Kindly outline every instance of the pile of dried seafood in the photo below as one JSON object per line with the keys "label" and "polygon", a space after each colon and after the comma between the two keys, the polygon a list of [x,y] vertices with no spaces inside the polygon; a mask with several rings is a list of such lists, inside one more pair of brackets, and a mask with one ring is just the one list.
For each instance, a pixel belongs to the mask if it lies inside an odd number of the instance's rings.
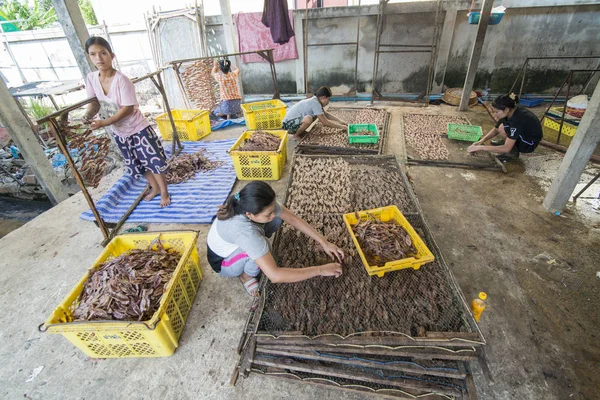
{"label": "pile of dried seafood", "polygon": [[[413,244],[410,236],[405,229],[394,221],[386,222],[379,221],[374,215],[368,214],[369,218],[354,225],[352,229],[370,266],[383,266],[385,263],[415,256],[417,252]],[[360,221],[359,213],[356,213],[356,218]]]}
{"label": "pile of dried seafood", "polygon": [[282,140],[278,137],[273,135],[266,132],[260,131],[254,131],[245,141],[239,148],[238,151],[277,151]]}
{"label": "pile of dried seafood", "polygon": [[85,129],[83,133],[78,133],[86,126],[79,124],[68,125],[63,128],[69,141],[69,147],[78,150],[78,154],[81,159],[81,165],[79,172],[87,184],[92,187],[97,187],[105,174],[108,166],[108,161],[107,157],[109,152],[110,138],[103,134],[97,134],[89,129]]}
{"label": "pile of dried seafood", "polygon": [[96,268],[85,283],[77,306],[73,312],[74,319],[79,321],[100,320],[135,320],[140,321],[150,319],[158,307],[166,286],[178,264],[181,254],[173,250],[166,250],[158,240],[157,250],[148,249],[144,250],[135,249],[103,263]]}
{"label": "pile of dried seafood", "polygon": [[[366,149],[377,149],[379,144],[349,144],[348,139],[348,134],[346,129],[340,129],[323,126],[319,121],[311,131],[302,138],[301,145],[314,145],[331,147],[352,148],[357,146]],[[388,113],[384,110],[380,109],[369,109],[365,108],[356,110],[342,109],[330,109],[329,113],[339,118],[349,124],[375,124],[382,134]],[[351,135],[374,135],[374,133],[359,131]]]}
{"label": "pile of dried seafood", "polygon": [[206,155],[206,151],[202,148],[200,151],[190,154],[181,154],[169,162],[169,167],[166,173],[167,183],[170,184],[175,184],[184,182],[194,177],[197,172],[204,172],[213,170],[221,166],[223,162],[217,161],[211,161]]}
{"label": "pile of dried seafood", "polygon": [[181,76],[186,93],[194,106],[199,109],[206,110],[212,110],[215,106],[220,98],[219,91],[219,87],[218,83],[211,75],[213,63],[210,59],[199,60],[189,65],[182,71]]}
{"label": "pile of dried seafood", "polygon": [[404,132],[407,143],[411,146],[421,159],[436,159],[443,160],[448,159],[449,153],[447,148],[444,142],[440,136],[443,133],[447,133],[448,127],[448,123],[461,124],[468,124],[467,120],[458,116],[432,115],[419,114],[408,114],[404,116]]}

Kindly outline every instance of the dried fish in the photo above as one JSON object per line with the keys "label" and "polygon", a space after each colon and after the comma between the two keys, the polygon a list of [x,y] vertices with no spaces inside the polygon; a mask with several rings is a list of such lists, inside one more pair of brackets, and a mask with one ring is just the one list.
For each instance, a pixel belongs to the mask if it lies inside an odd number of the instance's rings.
{"label": "dried fish", "polygon": [[421,159],[448,159],[449,153],[447,148],[444,142],[439,135],[441,133],[446,133],[447,129],[448,123],[463,124],[468,124],[467,120],[458,116],[432,115],[421,114],[408,114],[404,116],[404,132],[407,143],[411,146]]}
{"label": "dried fish", "polygon": [[217,161],[211,161],[207,156],[207,152],[203,149],[195,153],[179,155],[169,162],[169,167],[166,173],[167,183],[170,184],[175,184],[184,182],[194,177],[197,172],[205,172],[213,170],[221,166],[223,162]]}
{"label": "dried fish", "polygon": [[159,240],[157,244],[157,249],[134,249],[101,264],[92,272],[84,285],[76,307],[73,312],[73,318],[78,321],[101,320],[123,320],[140,321],[150,319],[158,307],[166,286],[173,274],[181,257],[180,253],[171,249],[165,249]]}
{"label": "dried fish", "polygon": [[[369,264],[373,266],[382,266],[387,262],[399,260],[410,257],[414,257],[417,253],[410,236],[405,229],[394,221],[386,222],[381,221],[371,214],[367,214],[368,216],[367,220],[362,221],[353,226],[352,229]],[[356,218],[360,221],[359,213],[356,213]]]}
{"label": "dried fish", "polygon": [[188,97],[192,104],[199,109],[208,110],[212,110],[215,106],[220,98],[219,89],[219,84],[211,75],[213,64],[211,60],[199,60],[191,64],[187,65],[181,73],[181,77]]}
{"label": "dried fish", "polygon": [[279,147],[282,140],[278,137],[263,131],[254,131],[245,141],[238,149],[238,151],[276,151]]}
{"label": "dried fish", "polygon": [[[318,121],[311,131],[302,139],[301,144],[306,145],[312,145],[336,147],[357,147],[367,149],[377,149],[380,144],[349,144],[347,130],[327,127],[324,126]],[[386,118],[388,113],[384,110],[363,108],[356,111],[330,109],[328,112],[350,124],[375,124],[381,132],[384,128]],[[353,134],[356,135],[372,135],[374,134],[360,131]]]}
{"label": "dried fish", "polygon": [[[372,161],[364,157],[297,156],[290,180],[286,205],[321,234],[344,251],[343,275],[336,279],[320,278],[289,284],[268,284],[263,315],[257,330],[273,333],[296,332],[310,336],[335,333],[344,336],[358,332],[373,331],[394,331],[416,336],[419,326],[431,331],[459,332],[468,329],[443,268],[435,261],[416,271],[409,269],[387,273],[381,278],[368,276],[342,218],[342,213],[371,209],[393,204],[398,206],[421,237],[430,245],[426,232],[412,212],[414,205],[410,197],[410,188],[393,164]],[[316,242],[285,223],[278,232],[279,238],[273,243],[273,253],[280,267],[299,268],[311,265],[320,265],[331,261]],[[406,240],[398,246],[408,245]]]}
{"label": "dried fish", "polygon": [[[110,138],[103,134],[95,133],[81,124],[76,124],[70,125],[66,124],[62,128],[69,142],[69,147],[73,149],[77,149],[81,164],[79,168],[79,172],[87,184],[92,187],[97,187],[105,174],[108,166],[107,156],[109,152]],[[84,129],[83,133],[79,132]]]}

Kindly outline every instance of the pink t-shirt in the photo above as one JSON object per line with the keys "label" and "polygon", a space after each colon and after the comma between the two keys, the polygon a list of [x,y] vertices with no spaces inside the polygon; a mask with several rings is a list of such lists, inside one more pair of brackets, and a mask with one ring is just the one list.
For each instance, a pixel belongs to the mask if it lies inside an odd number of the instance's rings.
{"label": "pink t-shirt", "polygon": [[111,117],[118,112],[118,110],[124,106],[134,106],[133,113],[114,124],[106,127],[108,130],[121,137],[128,137],[138,133],[150,125],[149,121],[142,114],[139,109],[134,86],[130,79],[122,73],[117,71],[112,81],[108,94],[105,95],[99,80],[99,70],[88,74],[86,80],[86,88],[88,97],[96,96],[101,106],[99,114],[102,119],[106,119]]}

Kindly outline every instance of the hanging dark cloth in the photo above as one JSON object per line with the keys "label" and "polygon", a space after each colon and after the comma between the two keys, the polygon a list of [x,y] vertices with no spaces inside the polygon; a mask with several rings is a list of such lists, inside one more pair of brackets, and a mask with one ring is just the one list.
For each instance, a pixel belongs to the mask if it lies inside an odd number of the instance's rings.
{"label": "hanging dark cloth", "polygon": [[290,21],[287,0],[265,0],[263,9],[262,22],[265,26],[270,28],[270,32],[274,43],[283,44],[287,43],[295,34]]}

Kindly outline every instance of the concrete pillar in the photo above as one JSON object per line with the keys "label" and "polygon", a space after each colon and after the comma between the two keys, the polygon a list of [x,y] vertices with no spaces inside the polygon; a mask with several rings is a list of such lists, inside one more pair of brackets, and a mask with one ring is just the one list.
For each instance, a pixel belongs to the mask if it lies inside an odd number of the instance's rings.
{"label": "concrete pillar", "polygon": [[41,184],[45,192],[54,205],[68,198],[67,190],[53,170],[51,164],[38,142],[27,120],[17,105],[4,82],[0,79],[0,120],[7,129],[11,137],[23,155],[28,165],[33,171]]}
{"label": "concrete pillar", "polygon": [[[221,12],[223,23],[223,27],[226,45],[227,49],[227,53],[237,53],[238,49],[235,30],[229,0],[219,0]],[[243,103],[244,101],[244,95],[242,83],[241,74],[238,78],[238,86]],[[241,64],[238,56],[236,56],[234,63],[239,69]]]}
{"label": "concrete pillar", "polygon": [[493,0],[483,0],[483,3],[479,22],[477,28],[477,32],[470,59],[463,89],[461,101],[459,107],[459,111],[466,111],[468,108],[470,96],[473,86],[485,38],[489,19],[493,5]]}
{"label": "concrete pillar", "polygon": [[553,213],[562,211],[568,202],[590,158],[600,141],[600,83],[598,83],[575,135],[564,157],[562,162],[543,203],[544,208]]}
{"label": "concrete pillar", "polygon": [[97,69],[90,60],[85,52],[85,43],[89,36],[87,28],[78,5],[77,0],[52,0],[58,19],[62,27],[73,54],[75,58],[83,78],[89,73]]}
{"label": "concrete pillar", "polygon": [[304,19],[305,13],[295,12],[293,13],[294,21],[294,30],[296,34],[295,36],[297,51],[299,56],[295,63],[296,71],[296,84],[297,88],[296,93],[300,94],[305,92],[304,73],[304,32],[303,34]]}
{"label": "concrete pillar", "polygon": [[453,37],[457,18],[458,8],[451,7],[445,11],[445,18],[439,44],[438,50],[437,61],[435,66],[434,79],[432,89],[432,94],[439,94],[442,92],[445,75],[452,44]]}

